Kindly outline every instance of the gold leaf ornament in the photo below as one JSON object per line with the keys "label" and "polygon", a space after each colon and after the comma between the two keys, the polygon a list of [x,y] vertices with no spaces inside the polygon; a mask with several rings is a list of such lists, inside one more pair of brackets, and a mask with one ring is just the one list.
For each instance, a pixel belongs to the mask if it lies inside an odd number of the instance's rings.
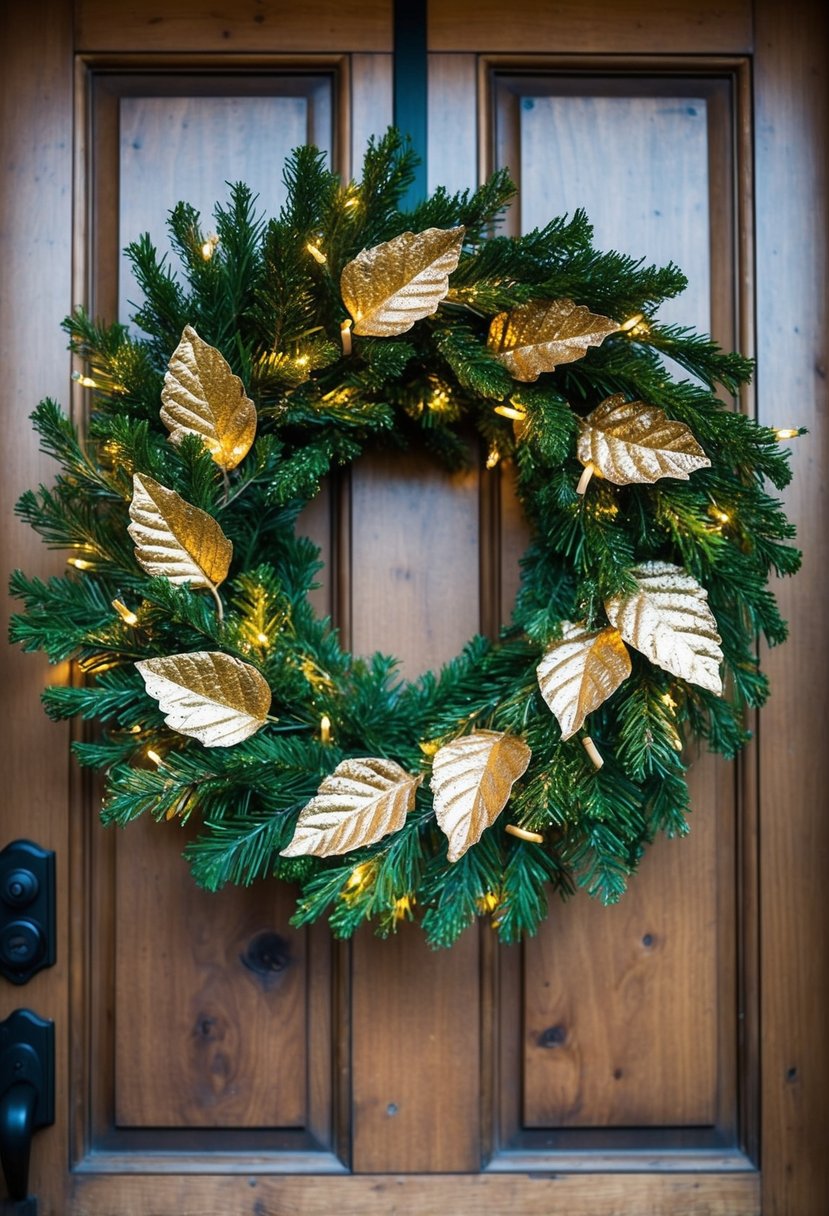
{"label": "gold leaf ornament", "polygon": [[233,551],[232,542],[225,536],[216,520],[206,512],[189,503],[176,493],[145,474],[134,474],[132,499],[129,510],[131,522],[128,531],[135,545],[136,559],[150,576],[163,576],[176,585],[190,583],[194,588],[211,590],[222,613],[216,587],[226,579]]}
{"label": "gold leaf ornament", "polygon": [[693,471],[710,466],[710,462],[688,426],[681,422],[670,420],[660,408],[641,401],[626,401],[622,395],[616,394],[607,398],[581,422],[576,455],[584,466],[592,465],[605,478],[615,484],[652,483],[665,476],[686,480]]}
{"label": "gold leaf ornament", "polygon": [[587,715],[601,706],[630,674],[632,668],[630,656],[619,632],[614,628],[592,631],[571,622],[563,622],[561,639],[549,647],[537,668],[538,683],[544,700],[559,722],[562,740],[570,739],[583,725]]}
{"label": "gold leaf ornament", "polygon": [[236,467],[248,453],[254,441],[257,425],[256,405],[246,396],[241,379],[235,375],[220,352],[201,339],[193,327],[187,325],[169,362],[162,391],[161,420],[170,432],[170,440],[178,444],[187,433],[201,436],[216,464],[226,472]]}
{"label": "gold leaf ornament", "polygon": [[510,311],[496,315],[490,325],[487,345],[515,379],[524,382],[534,382],[541,373],[554,370],[558,365],[582,359],[590,345],[599,346],[608,335],[620,329],[616,322],[568,299],[554,300],[535,300],[519,305]]}
{"label": "gold leaf ornament", "polygon": [[342,854],[371,844],[400,829],[414,804],[416,791],[422,780],[422,775],[413,776],[392,760],[370,757],[343,760],[323,781],[317,793],[300,812],[293,838],[280,855],[287,856],[315,855],[323,857]]}
{"label": "gold leaf ornament", "polygon": [[504,732],[481,730],[454,740],[440,748],[434,756],[431,784],[437,821],[448,840],[448,862],[455,862],[480,839],[483,832],[494,823],[509,799],[514,782],[525,773],[531,757],[531,749],[517,736]]}
{"label": "gold leaf ornament", "polygon": [[657,666],[689,682],[694,683],[718,695],[723,694],[720,667],[723,658],[716,620],[708,605],[707,592],[687,571],[670,563],[656,561],[643,564],[631,571],[637,583],[636,590],[627,595],[612,598],[604,604],[608,618],[626,642],[641,652]]}
{"label": "gold leaf ornament", "polygon": [[201,651],[138,661],[135,665],[143,677],[147,691],[158,703],[168,726],[177,732],[197,739],[207,747],[229,747],[241,742],[257,732],[266,720],[271,705],[271,693],[267,682],[254,667],[222,652]]}
{"label": "gold leaf ornament", "polygon": [[461,251],[465,229],[461,226],[451,229],[430,228],[418,233],[406,232],[388,241],[363,251],[343,268],[341,279],[342,298],[353,319],[353,334],[387,337],[407,332],[416,321],[433,314],[448,292],[450,274],[456,269]]}

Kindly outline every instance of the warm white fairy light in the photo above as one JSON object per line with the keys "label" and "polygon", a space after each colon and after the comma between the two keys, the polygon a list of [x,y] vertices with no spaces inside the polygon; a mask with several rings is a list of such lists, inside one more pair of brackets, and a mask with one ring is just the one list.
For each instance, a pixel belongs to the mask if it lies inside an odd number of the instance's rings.
{"label": "warm white fairy light", "polygon": [[395,900],[393,911],[394,922],[398,922],[403,919],[411,916],[412,908],[415,900],[413,895],[404,895]]}
{"label": "warm white fairy light", "polygon": [[211,260],[219,243],[219,236],[212,234],[205,239],[200,248],[201,255],[205,261]]}
{"label": "warm white fairy light", "polygon": [[587,754],[596,769],[600,769],[604,764],[604,760],[595,745],[592,739],[588,736],[584,736],[581,740]]}
{"label": "warm white fairy light", "polygon": [[526,418],[526,411],[521,408],[506,404],[501,404],[494,407],[494,412],[499,415],[515,421],[524,421]]}
{"label": "warm white fairy light", "polygon": [[85,375],[78,371],[73,372],[71,377],[72,381],[78,384],[82,387],[94,389],[100,387],[97,381],[91,377]]}
{"label": "warm white fairy light", "polygon": [[596,466],[591,461],[585,465],[576,487],[576,493],[583,496],[591,479],[597,472]]}
{"label": "warm white fairy light", "polygon": [[130,626],[134,626],[138,624],[138,616],[124,604],[121,600],[116,598],[112,600],[112,606],[123,621]]}
{"label": "warm white fairy light", "polygon": [[310,242],[306,244],[306,250],[314,259],[318,264],[323,265],[327,263],[327,257],[318,246]]}
{"label": "warm white fairy light", "polygon": [[498,906],[500,901],[499,897],[495,892],[488,891],[476,901],[477,908],[483,914],[491,914]]}
{"label": "warm white fairy light", "polygon": [[515,824],[508,824],[504,827],[506,832],[520,839],[534,843],[543,843],[543,836],[539,833],[527,830]]}

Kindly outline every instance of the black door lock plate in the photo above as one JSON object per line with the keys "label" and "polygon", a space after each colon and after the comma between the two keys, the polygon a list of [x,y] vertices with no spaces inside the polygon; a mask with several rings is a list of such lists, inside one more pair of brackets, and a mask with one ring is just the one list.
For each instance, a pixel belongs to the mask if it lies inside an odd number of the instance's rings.
{"label": "black door lock plate", "polygon": [[26,840],[17,840],[6,846],[0,853],[0,974],[12,983],[23,984],[42,968],[53,965],[55,961],[55,853]]}

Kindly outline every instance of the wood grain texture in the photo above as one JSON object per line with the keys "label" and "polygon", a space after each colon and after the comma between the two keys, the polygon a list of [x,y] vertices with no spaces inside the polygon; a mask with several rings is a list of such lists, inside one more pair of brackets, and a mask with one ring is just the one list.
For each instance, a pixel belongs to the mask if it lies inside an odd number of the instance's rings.
{"label": "wood grain texture", "polygon": [[351,156],[351,177],[360,178],[362,161],[370,136],[381,136],[391,123],[393,110],[392,87],[392,55],[355,54],[351,56],[352,82],[349,117]]}
{"label": "wood grain texture", "polygon": [[[705,1127],[726,1121],[735,1135],[736,1028],[733,1009],[736,926],[734,905],[719,894],[733,882],[734,787],[724,766],[708,758],[694,766],[692,839],[681,844],[659,841],[619,907],[607,910],[581,896],[564,908],[555,903],[538,937],[525,945],[523,1059],[520,1064],[523,1110],[509,1112],[518,1076],[503,1077],[501,1123],[519,1120],[527,1128]],[[669,260],[694,269],[687,292],[660,312],[668,320],[707,329],[714,312],[729,336],[733,328],[733,254],[729,231],[711,233],[713,209],[733,170],[731,147],[709,148],[708,82],[637,76],[613,80],[504,77],[495,92],[496,151],[501,163],[508,162],[520,185],[520,230],[525,231],[580,205],[589,212],[598,248],[614,248],[662,265]],[[511,494],[511,470],[501,480],[501,611],[505,614],[513,602],[526,528]],[[724,250],[727,267],[712,298],[711,249]]]}
{"label": "wood grain texture", "polygon": [[288,924],[296,893],[284,884],[259,884],[251,889],[229,887],[215,895],[196,888],[179,853],[188,835],[173,824],[161,826],[144,820],[120,841],[115,913],[116,931],[116,1123],[121,1126],[170,1127],[301,1127],[306,1124],[307,1040],[305,933],[292,930]]}
{"label": "wood grain texture", "polygon": [[[215,232],[215,204],[228,205],[228,182],[246,182],[257,197],[256,212],[271,217],[277,215],[284,200],[283,165],[293,148],[313,141],[331,156],[334,144],[332,87],[330,80],[298,77],[285,96],[236,96],[227,83],[212,86],[229,90],[224,96],[171,96],[164,80],[148,81],[144,95],[123,95],[119,103],[119,150],[117,171],[120,197],[118,247],[122,249],[144,232],[149,232],[157,249],[178,267],[178,257],[172,252],[167,225],[169,211],[182,199],[199,210],[204,233]],[[128,320],[142,299],[127,259],[122,255],[119,270],[119,319]],[[285,78],[288,91],[291,77]]]}
{"label": "wood grain texture", "polygon": [[[273,1179],[265,1176],[197,1178],[125,1177],[119,1180],[118,1216],[296,1216],[329,1216],[333,1210],[346,1216],[431,1216],[441,1212],[457,1216],[564,1216],[618,1216],[621,1212],[647,1216],[760,1216],[759,1176],[681,1173],[672,1175],[640,1175],[594,1174],[590,1179],[564,1175],[537,1178],[481,1175],[413,1177],[381,1175],[370,1178],[314,1179],[312,1184],[300,1178]],[[111,1192],[105,1177],[75,1176],[72,1216],[113,1216]]]}
{"label": "wood grain texture", "polygon": [[106,0],[78,0],[76,7],[76,47],[83,52],[124,50],[137,51],[318,52],[329,50],[390,51],[392,44],[391,0],[314,0],[313,14],[307,4],[287,4],[279,0],[227,0],[207,7],[199,0],[166,0],[162,5],[142,0],[127,0],[114,6]]}
{"label": "wood grain texture", "polygon": [[[0,161],[4,168],[0,204],[0,249],[3,267],[0,297],[0,332],[4,354],[0,401],[4,423],[3,474],[0,478],[0,568],[4,584],[14,566],[41,577],[63,571],[63,557],[47,551],[13,515],[13,504],[24,490],[53,478],[54,464],[40,452],[28,418],[37,401],[49,394],[69,407],[69,361],[58,325],[71,304],[72,190],[72,100],[71,21],[67,6],[59,0],[37,0],[31,6],[0,5]],[[2,841],[26,837],[57,852],[57,963],[35,976],[23,990],[6,983],[0,984],[0,1019],[23,1005],[57,1021],[56,1125],[40,1134],[31,1151],[44,1216],[65,1211],[66,1163],[70,1093],[67,1070],[69,1038],[65,1013],[71,976],[69,965],[68,798],[68,728],[48,722],[38,698],[45,684],[68,680],[68,667],[49,670],[45,660],[7,645],[8,613],[20,606],[2,593],[2,641],[0,645],[0,675],[3,699],[4,744],[0,766],[3,786]]]}
{"label": "wood grain texture", "polygon": [[585,54],[598,50],[619,53],[632,51],[700,53],[750,51],[752,46],[751,0],[732,0],[725,4],[705,0],[692,6],[681,0],[669,0],[641,11],[612,0],[593,0],[588,5],[576,0],[560,0],[554,6],[542,0],[526,0],[506,11],[498,0],[429,0],[429,50],[434,51],[516,52],[559,52]]}
{"label": "wood grain texture", "polygon": [[[450,953],[429,951],[419,930],[405,924],[393,943],[381,942],[362,931],[354,940],[352,971],[353,1057],[353,1167],[357,1172],[475,1170],[480,1166],[478,988],[477,932],[469,931]],[[397,655],[409,678],[450,658],[477,629],[479,617],[478,473],[449,476],[420,456],[366,456],[355,465],[351,479],[351,556],[349,589],[352,649],[363,654],[376,650]]]}
{"label": "wood grain texture", "polygon": [[352,472],[351,521],[352,574],[351,587],[352,634],[351,645],[356,653],[366,655],[375,651],[398,656],[402,673],[411,678],[452,658],[479,628],[478,580],[479,558],[478,515],[479,476],[477,470],[449,476],[423,456],[377,456],[364,457]]}
{"label": "wood grain texture", "polygon": [[829,1042],[826,1031],[829,996],[829,890],[825,877],[829,861],[829,823],[825,810],[829,768],[826,744],[828,643],[823,610],[826,592],[826,541],[829,505],[825,467],[827,455],[826,305],[827,249],[827,147],[829,132],[825,70],[829,38],[826,6],[807,2],[788,7],[758,0],[757,117],[756,131],[758,291],[758,411],[761,422],[775,426],[807,426],[810,434],[792,446],[794,481],[784,495],[805,556],[801,573],[776,588],[781,608],[790,625],[790,641],[782,651],[764,656],[773,691],[760,723],[760,873],[763,892],[761,929],[764,1212],[769,1216],[792,1216],[824,1210],[829,1189],[829,1159],[824,1131],[829,1121]]}
{"label": "wood grain texture", "polygon": [[[718,811],[714,765],[696,771],[696,807],[691,838],[680,842],[662,840],[653,846],[620,905],[608,909],[582,895],[563,906],[554,903],[551,917],[525,948],[524,983],[524,1125],[531,1127],[633,1127],[713,1125],[717,1115],[717,967],[718,945],[715,817]],[[733,916],[726,927],[733,933]]]}
{"label": "wood grain texture", "polygon": [[358,1173],[377,1173],[392,1170],[413,1174],[429,1174],[445,1171],[477,1171],[480,1167],[479,1061],[480,1057],[477,929],[470,929],[450,951],[430,951],[419,927],[405,924],[393,942],[381,942],[361,930],[353,944],[352,986],[353,1046],[353,1169]]}
{"label": "wood grain texture", "polygon": [[430,193],[441,186],[452,192],[474,187],[478,178],[476,126],[477,61],[474,55],[445,55],[431,54],[428,58],[428,188]]}
{"label": "wood grain texture", "polygon": [[689,285],[677,300],[665,301],[659,317],[667,323],[691,325],[705,333],[710,330],[711,296],[709,213],[713,191],[710,183],[706,97],[689,95],[648,96],[649,82],[631,79],[623,87],[629,95],[592,95],[588,79],[574,96],[524,95],[519,102],[520,162],[515,166],[521,183],[520,210],[522,232],[544,224],[552,215],[571,214],[579,205],[586,210],[593,226],[595,247],[615,250],[660,266],[672,261],[689,272]]}

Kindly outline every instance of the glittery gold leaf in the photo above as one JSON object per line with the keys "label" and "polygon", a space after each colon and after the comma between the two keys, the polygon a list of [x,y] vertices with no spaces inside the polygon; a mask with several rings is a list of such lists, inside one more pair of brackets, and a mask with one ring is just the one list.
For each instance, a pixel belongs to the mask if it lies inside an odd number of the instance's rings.
{"label": "glittery gold leaf", "polygon": [[619,631],[623,639],[664,670],[719,695],[723,692],[719,665],[723,658],[716,621],[707,603],[707,591],[685,570],[670,563],[655,561],[646,563],[632,571],[638,587],[632,593],[606,601],[605,607],[609,620]]}
{"label": "glittery gold leaf", "polygon": [[194,329],[187,324],[169,362],[162,391],[161,420],[170,432],[171,441],[179,443],[185,434],[196,434],[202,438],[216,464],[226,471],[235,468],[247,454],[254,441],[257,423],[257,412],[254,404],[245,394],[242,382],[233,372],[220,352],[200,338]]}
{"label": "glittery gold leaf", "polygon": [[232,554],[232,544],[213,517],[184,500],[181,496],[144,474],[135,474],[133,480],[133,496],[129,511],[131,522],[127,530],[135,543],[137,560],[150,575],[165,577],[176,585],[188,582],[194,587],[213,590],[226,578]]}
{"label": "glittery gold leaf", "polygon": [[509,799],[513,784],[525,772],[531,757],[531,749],[519,738],[509,733],[481,730],[454,740],[440,748],[434,756],[431,784],[437,821],[449,841],[448,862],[455,862],[480,838],[484,830],[493,824]]}
{"label": "glittery gold leaf", "polygon": [[282,852],[283,856],[315,855],[322,856],[339,855],[370,844],[402,828],[423,776],[412,776],[392,760],[377,758],[345,759],[323,781],[316,795],[300,812],[293,839]]}
{"label": "glittery gold leaf", "polygon": [[487,345],[515,379],[525,382],[535,381],[541,373],[554,370],[559,364],[575,361],[583,357],[590,345],[599,346],[605,337],[619,329],[616,322],[604,316],[591,313],[587,307],[575,304],[571,299],[529,301],[491,319]]}
{"label": "glittery gold leaf", "polygon": [[457,227],[452,229],[430,228],[418,233],[406,232],[386,242],[363,251],[343,268],[341,279],[341,289],[343,300],[354,321],[353,332],[358,335],[392,336],[407,332],[416,321],[434,313],[448,291],[448,278],[458,265],[465,229]]}
{"label": "glittery gold leaf", "polygon": [[630,656],[618,631],[614,627],[592,632],[578,624],[563,622],[562,640],[553,643],[543,657],[537,669],[538,684],[545,701],[558,720],[563,741],[571,738],[582,726],[587,715],[599,707],[631,673]]}
{"label": "glittery gold leaf", "polygon": [[607,398],[580,423],[581,429],[577,450],[578,458],[585,466],[591,464],[608,480],[618,485],[640,482],[654,482],[664,476],[687,480],[691,472],[711,464],[689,428],[682,422],[669,420],[661,408],[638,401],[626,401],[622,395],[616,394]]}
{"label": "glittery gold leaf", "polygon": [[224,653],[200,651],[138,661],[136,665],[144,680],[147,691],[158,703],[168,726],[179,733],[198,739],[207,747],[229,747],[246,739],[260,729],[267,717],[271,702],[270,687],[254,667]]}

